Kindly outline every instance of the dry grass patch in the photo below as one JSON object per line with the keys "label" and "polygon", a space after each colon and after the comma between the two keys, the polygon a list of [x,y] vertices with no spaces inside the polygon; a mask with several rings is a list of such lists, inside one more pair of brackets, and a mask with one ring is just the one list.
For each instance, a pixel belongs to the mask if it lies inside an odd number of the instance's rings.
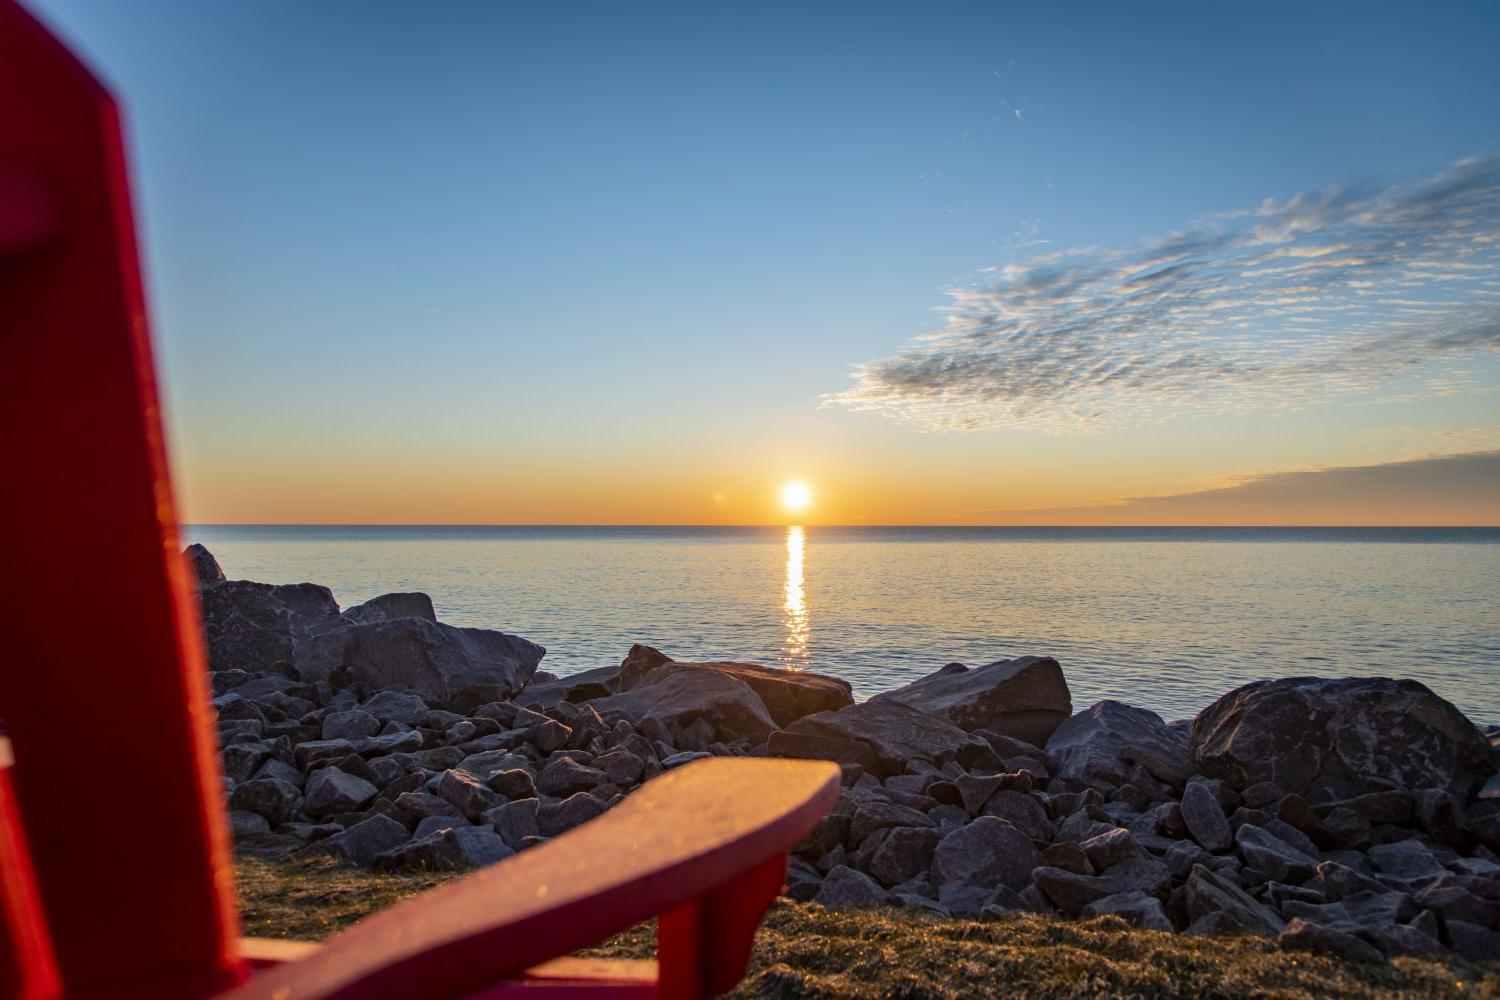
{"label": "dry grass patch", "polygon": [[[1349,963],[1335,958],[1283,953],[1263,938],[1196,938],[1134,929],[1112,916],[1077,923],[1020,915],[997,921],[946,920],[907,911],[831,911],[815,905],[784,903],[774,906],[758,936],[750,974],[733,996],[751,998],[966,998],[992,996],[1057,997],[1432,997],[1475,996],[1500,998],[1500,967],[1476,968],[1457,960],[1400,959],[1380,964]],[[277,861],[242,856],[238,867],[244,932],[255,936],[321,939],[364,916],[446,880],[442,874],[375,875],[325,858]],[[653,929],[642,925],[585,953],[603,957],[650,957],[654,950]]]}

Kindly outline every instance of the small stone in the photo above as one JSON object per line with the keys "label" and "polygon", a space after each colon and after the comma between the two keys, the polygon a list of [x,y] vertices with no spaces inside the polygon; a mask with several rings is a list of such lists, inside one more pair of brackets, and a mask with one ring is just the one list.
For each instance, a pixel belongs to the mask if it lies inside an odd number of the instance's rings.
{"label": "small stone", "polygon": [[934,852],[941,837],[935,828],[896,827],[891,828],[874,853],[868,867],[868,872],[884,885],[896,885],[930,871]]}
{"label": "small stone", "polygon": [[1442,874],[1446,871],[1427,847],[1417,840],[1407,840],[1394,843],[1377,845],[1369,849],[1367,853],[1373,863],[1381,872],[1401,878],[1410,879]]}
{"label": "small stone", "polygon": [[336,767],[326,767],[312,773],[308,778],[303,809],[309,817],[318,818],[338,813],[358,810],[377,795],[379,790],[375,785],[364,779]]}
{"label": "small stone", "polygon": [[1097,871],[1102,871],[1125,860],[1140,857],[1142,853],[1141,849],[1130,831],[1122,828],[1117,828],[1106,833],[1095,836],[1083,842],[1081,847],[1093,869]]}
{"label": "small stone", "polygon": [[1241,826],[1235,835],[1235,841],[1247,864],[1265,873],[1278,882],[1300,883],[1313,877],[1319,863],[1317,859],[1309,856],[1260,827],[1248,823]]}
{"label": "small stone", "polygon": [[1083,847],[1071,841],[1051,844],[1042,851],[1043,860],[1047,866],[1060,868],[1067,871],[1082,875],[1092,875],[1096,873]]}
{"label": "small stone", "polygon": [[1181,804],[1183,822],[1194,839],[1205,849],[1211,852],[1224,852],[1233,845],[1233,835],[1221,805],[1204,779],[1196,778],[1187,783]]}
{"label": "small stone", "polygon": [[409,869],[438,871],[483,866],[502,860],[515,854],[492,829],[487,827],[460,826],[440,830],[422,838],[413,840],[379,855],[375,861],[375,870],[384,871]]}
{"label": "small stone", "polygon": [[1077,917],[1088,904],[1122,892],[1124,888],[1118,881],[1105,876],[1085,876],[1055,868],[1042,866],[1032,871],[1032,877],[1039,890],[1064,914],[1071,917]]}
{"label": "small stone", "polygon": [[1081,916],[1092,917],[1108,914],[1117,915],[1135,925],[1146,929],[1170,932],[1173,928],[1163,909],[1159,900],[1141,891],[1129,891],[1098,899],[1082,907]]}
{"label": "small stone", "polygon": [[511,801],[486,812],[483,817],[512,848],[519,850],[525,838],[541,835],[538,820],[540,801],[534,797]]}
{"label": "small stone", "polygon": [[230,829],[233,836],[237,837],[270,832],[271,826],[267,819],[258,813],[245,810],[231,810],[229,813]]}
{"label": "small stone", "polygon": [[317,849],[330,851],[362,867],[370,867],[378,855],[387,852],[406,842],[411,836],[404,824],[378,813],[338,833],[317,842]]}
{"label": "small stone", "polygon": [[406,791],[398,795],[395,800],[395,805],[403,811],[417,819],[423,819],[433,816],[463,818],[462,811],[451,803],[436,795],[423,791]]}
{"label": "small stone", "polygon": [[302,797],[298,788],[288,782],[273,778],[265,778],[241,783],[234,788],[229,800],[230,810],[241,810],[255,813],[263,817],[273,826],[288,822],[295,813]]}
{"label": "small stone", "polygon": [[558,756],[551,759],[539,772],[536,781],[536,788],[541,794],[565,798],[578,792],[584,792],[609,781],[605,773],[595,768],[584,765],[571,758]]}
{"label": "small stone", "polygon": [[470,819],[476,819],[487,810],[500,804],[499,796],[470,773],[455,769],[451,769],[443,772],[439,779],[435,794],[451,803]]}
{"label": "small stone", "polygon": [[892,827],[934,827],[936,823],[922,811],[882,800],[873,799],[860,805],[851,819],[848,840],[851,847],[857,847],[864,839],[877,830]]}
{"label": "small stone", "polygon": [[886,901],[886,892],[868,875],[845,866],[838,866],[828,873],[812,900],[822,905],[833,908],[868,908],[882,906]]}
{"label": "small stone", "polygon": [[322,740],[354,739],[374,736],[379,733],[382,725],[381,721],[367,712],[357,709],[348,711],[330,712],[322,721],[321,736]]}
{"label": "small stone", "polygon": [[555,837],[602,814],[606,807],[596,798],[586,792],[578,792],[560,802],[544,804],[539,807],[537,819],[540,832],[547,837]]}
{"label": "small stone", "polygon": [[1323,924],[1315,923],[1298,917],[1292,919],[1276,939],[1277,946],[1284,950],[1332,954],[1351,961],[1372,962],[1380,961],[1383,957],[1378,949],[1353,935]]}
{"label": "small stone", "polygon": [[511,800],[527,799],[536,797],[537,789],[535,780],[530,772],[521,768],[511,768],[497,773],[490,776],[487,783],[491,790]]}

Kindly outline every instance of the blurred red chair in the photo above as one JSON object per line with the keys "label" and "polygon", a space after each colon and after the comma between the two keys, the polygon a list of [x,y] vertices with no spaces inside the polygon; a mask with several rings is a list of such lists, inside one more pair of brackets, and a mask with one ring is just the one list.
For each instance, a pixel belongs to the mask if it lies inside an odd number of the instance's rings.
{"label": "blurred red chair", "polygon": [[[837,793],[839,770],[827,762],[719,759],[692,764],[653,781],[604,816],[556,840],[374,916],[321,945],[239,939],[234,880],[195,597],[179,553],[118,120],[114,102],[79,61],[12,0],[0,0],[0,377],[4,608],[9,622],[0,669],[0,704],[14,762],[0,761],[0,995],[8,997],[499,997],[544,990],[555,996],[698,997],[724,992],[744,975],[755,928],[783,882],[787,853],[830,807]],[[556,958],[658,915],[658,956],[655,962],[597,962]]]}

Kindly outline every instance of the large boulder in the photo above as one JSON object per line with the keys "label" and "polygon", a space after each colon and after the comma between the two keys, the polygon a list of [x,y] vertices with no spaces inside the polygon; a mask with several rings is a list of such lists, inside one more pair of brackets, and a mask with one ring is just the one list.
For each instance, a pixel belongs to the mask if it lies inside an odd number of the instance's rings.
{"label": "large boulder", "polygon": [[189,566],[189,572],[199,589],[226,581],[226,576],[216,559],[206,547],[199,543],[193,543],[184,550],[184,556]]}
{"label": "large boulder", "polygon": [[785,727],[799,718],[822,711],[836,711],[853,703],[849,682],[826,675],[735,661],[693,662],[676,661],[650,646],[634,645],[622,662],[612,685],[616,691],[626,692],[659,679],[666,673],[681,671],[710,671],[731,677],[745,684],[760,698],[778,727]]}
{"label": "large boulder", "polygon": [[986,729],[1042,747],[1057,727],[1073,713],[1070,692],[1058,662],[1051,657],[1027,656],[995,662],[975,669],[954,669],[963,665],[951,665],[902,687],[877,695],[875,700],[893,700],[946,718],[965,730]]}
{"label": "large boulder", "polygon": [[700,721],[712,729],[712,738],[726,742],[742,739],[755,743],[763,742],[776,725],[765,704],[753,690],[738,679],[720,672],[704,670],[682,670],[657,674],[630,690],[593,701],[592,706],[603,717],[616,712],[638,727],[649,718],[658,721],[687,749],[706,749],[686,745],[695,741]]}
{"label": "large boulder", "polygon": [[1187,741],[1152,711],[1105,699],[1071,717],[1056,728],[1046,745],[1046,749],[1059,763],[1058,775],[1079,777],[1115,774],[1122,778],[1128,773],[1131,761],[1139,760],[1150,770],[1149,760],[1159,757],[1189,759],[1190,751]]}
{"label": "large boulder", "polygon": [[1239,790],[1265,780],[1315,801],[1345,799],[1392,786],[1409,789],[1440,788],[1464,797],[1495,772],[1487,739],[1460,711],[1416,681],[1379,678],[1325,679],[1305,677],[1255,682],[1228,692],[1199,714],[1192,725],[1192,745],[1198,768]]}
{"label": "large boulder", "polygon": [[[199,589],[203,628],[212,671],[242,670],[254,673],[296,665],[306,645],[315,637],[346,624],[329,588],[309,583],[280,585],[238,580],[214,582]],[[208,573],[200,559],[196,568],[200,584]]]}
{"label": "large boulder", "polygon": [[[910,760],[923,760],[939,765],[953,761],[966,768],[997,768],[1001,762],[988,742],[965,731],[943,717],[922,711],[897,701],[871,700],[831,712],[822,712],[799,719],[786,729],[787,733],[825,738],[828,745],[857,744],[867,749],[882,772],[888,775],[904,773]],[[778,742],[772,739],[773,753]]]}
{"label": "large boulder", "polygon": [[542,646],[520,637],[495,630],[456,627],[414,616],[347,626],[313,637],[300,646],[296,664],[305,681],[328,681],[336,686],[353,686],[370,691],[393,686],[406,686],[430,701],[444,703],[468,701],[478,704],[488,701],[511,699],[525,687],[546,651]]}
{"label": "large boulder", "polygon": [[346,609],[343,613],[345,618],[354,623],[368,623],[408,617],[414,617],[432,621],[437,621],[435,610],[430,596],[420,592],[405,592],[380,595],[362,604]]}

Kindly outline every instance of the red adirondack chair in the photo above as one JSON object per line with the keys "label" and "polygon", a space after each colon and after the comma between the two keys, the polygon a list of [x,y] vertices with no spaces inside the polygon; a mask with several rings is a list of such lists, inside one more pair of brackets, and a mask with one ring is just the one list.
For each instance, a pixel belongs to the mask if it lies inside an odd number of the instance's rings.
{"label": "red adirondack chair", "polygon": [[[243,940],[238,935],[234,882],[195,596],[180,554],[162,437],[119,127],[114,102],[81,64],[12,0],[0,0],[0,425],[0,521],[4,535],[0,598],[8,619],[0,660],[0,707],[14,760],[0,760],[0,994],[6,997],[500,997],[518,994],[605,997],[699,997],[726,991],[744,974],[755,927],[782,884],[788,851],[833,803],[840,775],[826,762],[725,759],[697,762],[652,781],[607,814],[563,837],[376,915],[321,945]],[[660,918],[655,962],[595,962],[558,958],[654,915]]]}

